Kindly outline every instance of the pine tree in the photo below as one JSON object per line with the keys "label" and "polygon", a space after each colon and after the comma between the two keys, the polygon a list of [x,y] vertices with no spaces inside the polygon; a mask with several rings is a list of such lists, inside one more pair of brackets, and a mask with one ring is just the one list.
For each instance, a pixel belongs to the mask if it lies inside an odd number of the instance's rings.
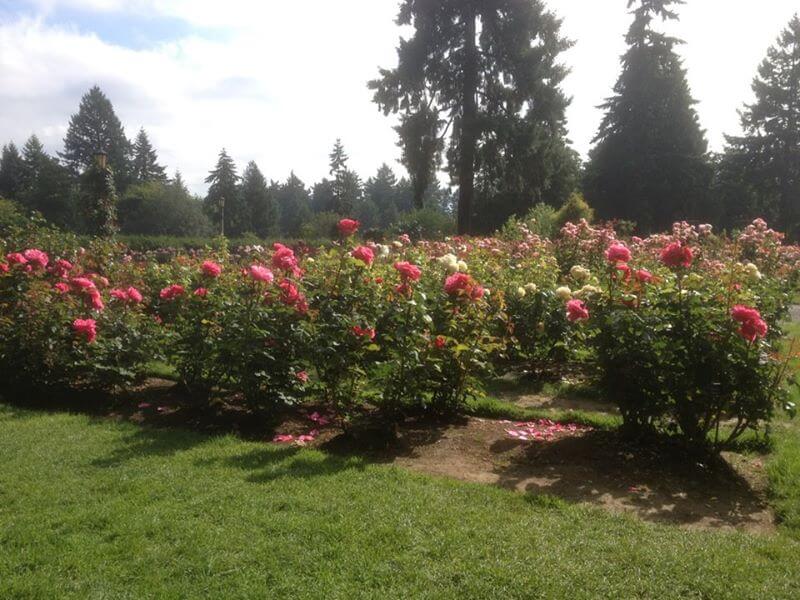
{"label": "pine tree", "polygon": [[158,181],[162,182],[166,181],[165,168],[159,164],[157,154],[150,141],[144,128],[140,128],[133,146],[133,156],[131,164],[131,176],[134,183],[141,183],[149,181]]}
{"label": "pine tree", "polygon": [[25,164],[15,144],[11,142],[3,147],[0,156],[0,197],[4,197],[10,199],[17,199],[24,186],[25,180]]}
{"label": "pine tree", "polygon": [[453,182],[459,186],[458,233],[470,233],[475,212],[476,178],[485,212],[493,212],[495,198],[502,193],[512,194],[520,206],[511,206],[511,210],[523,210],[531,197],[549,195],[553,178],[576,167],[571,160],[566,169],[557,163],[565,157],[565,111],[569,102],[559,87],[568,71],[558,63],[559,54],[572,44],[560,36],[560,21],[547,11],[542,0],[443,0],[438,2],[403,0],[397,21],[399,25],[414,27],[413,37],[399,41],[397,69],[379,71],[382,77],[369,83],[376,102],[385,113],[401,113],[398,131],[404,162],[413,183],[415,204],[419,207],[426,189],[432,184],[448,134],[447,167]]}
{"label": "pine tree", "polygon": [[276,205],[269,189],[265,178],[254,161],[250,161],[247,165],[243,174],[241,188],[242,202],[250,214],[253,230],[258,235],[265,238],[277,234],[279,225]]}
{"label": "pine tree", "polygon": [[273,192],[280,216],[281,234],[288,236],[298,236],[302,225],[308,221],[311,215],[309,207],[309,194],[303,182],[292,172],[285,183],[273,186]]}
{"label": "pine tree", "polygon": [[64,152],[58,154],[69,169],[75,174],[93,166],[95,153],[103,152],[107,155],[108,165],[114,171],[116,186],[122,190],[129,182],[131,144],[125,135],[124,129],[109,100],[98,86],[94,86],[82,97],[78,112],[72,115],[64,141]]}
{"label": "pine tree", "polygon": [[184,181],[180,170],[176,170],[174,176],[170,182],[172,186],[183,193],[187,195],[189,194],[189,190]]}
{"label": "pine tree", "polygon": [[[396,176],[388,165],[384,163],[379,168],[375,176],[367,181],[364,187],[364,199],[363,204],[367,204],[368,208],[362,209],[364,214],[372,215],[374,206],[375,222],[369,225],[386,227],[397,219],[398,211],[398,182]],[[359,216],[359,220],[364,220],[363,216]]]}
{"label": "pine tree", "polygon": [[667,228],[676,220],[701,217],[705,211],[703,204],[708,194],[711,172],[706,154],[707,143],[700,127],[682,63],[674,49],[681,41],[651,29],[653,19],[673,20],[678,18],[672,7],[683,0],[629,0],[629,7],[639,4],[632,12],[633,22],[625,38],[629,48],[622,58],[622,71],[614,89],[614,95],[602,105],[606,111],[591,153],[584,184],[586,198],[601,219],[619,218],[634,221],[645,232]]}
{"label": "pine tree", "polygon": [[333,202],[332,211],[343,216],[350,216],[361,197],[361,184],[359,176],[348,169],[347,164],[349,158],[344,149],[341,139],[337,139],[329,156],[330,160],[330,173],[334,178],[332,183],[333,189]]}
{"label": "pine tree", "polygon": [[30,136],[23,147],[22,156],[24,164],[24,180],[23,187],[27,190],[34,186],[48,157],[38,137],[35,134]]}
{"label": "pine tree", "polygon": [[727,147],[718,172],[718,189],[721,188],[728,226],[740,226],[746,220],[761,216],[774,221],[775,226],[785,231],[794,239],[800,239],[800,18],[796,13],[761,64],[752,85],[756,100],[740,113],[743,136],[726,136]]}
{"label": "pine tree", "polygon": [[224,235],[234,236],[242,233],[249,223],[249,219],[241,202],[238,185],[239,179],[234,162],[223,147],[219,155],[217,164],[204,181],[210,185],[204,203],[204,208],[206,213],[219,232]]}

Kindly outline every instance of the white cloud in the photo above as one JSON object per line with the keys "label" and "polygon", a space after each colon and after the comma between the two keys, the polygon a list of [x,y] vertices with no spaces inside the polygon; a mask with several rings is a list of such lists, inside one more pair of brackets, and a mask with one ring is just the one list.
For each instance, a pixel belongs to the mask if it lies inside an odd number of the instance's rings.
{"label": "white cloud", "polygon": [[[243,169],[245,161],[255,159],[269,178],[284,179],[292,168],[309,184],[327,174],[327,155],[334,139],[342,136],[354,167],[366,178],[385,160],[399,170],[392,121],[378,112],[365,85],[380,66],[394,65],[398,30],[394,23],[398,0],[300,0],[256,3],[248,0],[209,1],[101,0],[36,0],[40,19],[22,18],[0,24],[0,140],[13,139],[21,144],[32,131],[40,135],[50,151],[59,150],[69,115],[75,111],[82,94],[95,82],[108,93],[130,136],[145,125],[169,170],[180,168],[195,191],[204,189],[203,180],[224,145]],[[673,29],[689,43],[681,49],[703,124],[715,149],[721,148],[722,133],[738,130],[736,110],[750,96],[749,85],[759,60],[792,15],[793,1],[774,0],[753,11],[749,1],[704,0],[682,6],[682,21]],[[575,99],[569,111],[570,134],[578,150],[585,154],[602,115],[595,107],[609,94],[619,70],[618,56],[625,50],[622,37],[629,23],[624,0],[564,0],[549,3],[564,19],[564,32],[579,42],[564,58],[573,70],[564,87]],[[197,26],[199,34],[142,50],[121,47],[66,25],[46,25],[42,17],[62,5],[75,9],[177,18]]]}

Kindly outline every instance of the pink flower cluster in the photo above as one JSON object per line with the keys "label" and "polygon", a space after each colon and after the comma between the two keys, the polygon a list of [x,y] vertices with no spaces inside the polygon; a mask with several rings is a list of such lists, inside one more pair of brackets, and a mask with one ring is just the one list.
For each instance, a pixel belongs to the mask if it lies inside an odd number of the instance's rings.
{"label": "pink flower cluster", "polygon": [[554,422],[549,419],[540,419],[535,421],[525,422],[518,422],[514,424],[517,429],[507,429],[506,432],[509,437],[522,441],[547,440],[552,440],[558,435],[572,435],[590,432],[594,429],[590,427],[573,423],[564,424]]}

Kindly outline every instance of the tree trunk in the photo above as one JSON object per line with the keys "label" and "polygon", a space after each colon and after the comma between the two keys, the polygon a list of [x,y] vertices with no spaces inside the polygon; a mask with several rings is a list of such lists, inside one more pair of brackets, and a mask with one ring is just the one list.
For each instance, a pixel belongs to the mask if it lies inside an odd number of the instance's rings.
{"label": "tree trunk", "polygon": [[462,120],[461,125],[459,148],[460,153],[458,174],[459,184],[458,214],[457,227],[459,235],[472,233],[472,226],[471,219],[473,207],[475,170],[475,160],[477,137],[477,114],[476,97],[478,81],[476,35],[476,19],[475,10],[471,3],[467,2],[462,15],[465,27],[463,74]]}

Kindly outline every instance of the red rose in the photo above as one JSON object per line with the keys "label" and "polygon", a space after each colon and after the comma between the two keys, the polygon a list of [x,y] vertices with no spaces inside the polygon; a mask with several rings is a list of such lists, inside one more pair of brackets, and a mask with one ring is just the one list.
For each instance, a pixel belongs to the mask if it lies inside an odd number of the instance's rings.
{"label": "red rose", "polygon": [[690,247],[682,245],[681,242],[674,242],[663,248],[660,254],[660,259],[662,263],[671,268],[677,268],[682,267],[687,268],[691,266],[693,259],[693,252]]}

